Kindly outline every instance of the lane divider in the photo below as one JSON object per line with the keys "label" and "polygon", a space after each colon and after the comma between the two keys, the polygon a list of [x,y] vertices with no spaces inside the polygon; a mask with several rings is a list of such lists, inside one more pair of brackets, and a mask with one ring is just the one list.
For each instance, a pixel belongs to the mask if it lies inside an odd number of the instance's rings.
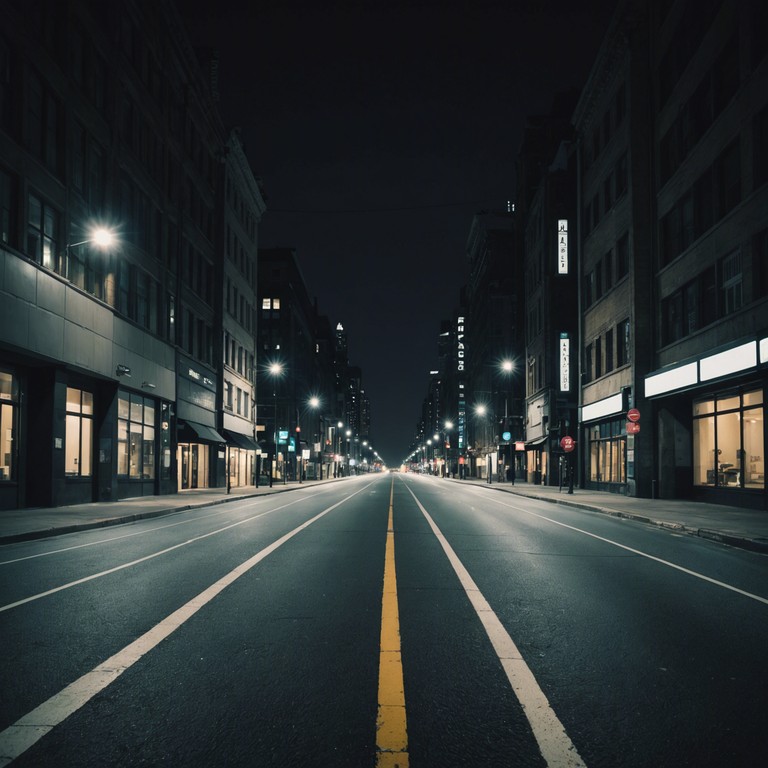
{"label": "lane divider", "polygon": [[382,619],[381,624],[376,747],[376,768],[408,768],[409,764],[404,686],[400,634],[394,547],[393,504],[394,482],[393,477],[390,493],[382,604]]}
{"label": "lane divider", "polygon": [[528,721],[541,753],[549,768],[584,768],[585,765],[533,674],[516,645],[443,534],[409,486],[406,485],[444,551],[487,634]]}
{"label": "lane divider", "polygon": [[0,768],[7,765],[26,751],[55,727],[86,704],[167,637],[172,634],[225,589],[292,538],[350,499],[368,488],[368,485],[345,497],[279,538],[213,584],[120,651],[72,683],[8,727],[0,733]]}

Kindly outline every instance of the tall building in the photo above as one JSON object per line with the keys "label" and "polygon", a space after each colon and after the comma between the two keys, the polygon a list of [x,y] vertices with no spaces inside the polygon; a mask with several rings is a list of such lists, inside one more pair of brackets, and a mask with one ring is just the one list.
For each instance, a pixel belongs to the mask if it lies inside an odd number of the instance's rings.
{"label": "tall building", "polygon": [[525,223],[525,297],[526,329],[525,374],[526,400],[525,408],[527,481],[537,484],[558,485],[566,481],[566,463],[572,459],[561,448],[562,437],[576,435],[578,418],[576,398],[579,387],[577,371],[579,321],[576,198],[576,155],[573,148],[570,119],[578,94],[568,93],[557,98],[549,115],[527,119],[518,163],[520,180],[517,203],[521,218]]}
{"label": "tall building", "polygon": [[[0,503],[2,507],[50,506],[174,492],[178,489],[225,485],[228,441],[221,430],[238,431],[249,420],[243,394],[238,423],[229,423],[224,389],[229,382],[252,398],[244,369],[222,372],[223,298],[225,279],[225,220],[234,227],[222,182],[229,177],[242,191],[240,218],[251,230],[240,240],[250,259],[263,203],[251,180],[234,182],[234,161],[244,165],[215,108],[210,88],[172,2],[107,4],[77,1],[54,3],[2,1],[0,5],[0,345]],[[245,335],[227,323],[227,333],[251,351],[244,312]],[[110,230],[111,242],[94,233],[96,227]]]}
{"label": "tall building", "polygon": [[467,314],[465,318],[466,370],[467,459],[471,466],[470,472],[483,477],[506,476],[506,468],[517,473],[523,472],[524,461],[514,449],[514,444],[524,438],[523,406],[524,398],[524,381],[520,373],[524,358],[523,310],[524,306],[522,249],[518,242],[519,235],[514,211],[496,213],[488,212],[477,214],[473,219],[466,248],[470,266],[470,275],[467,287]]}
{"label": "tall building", "polygon": [[224,177],[220,183],[225,194],[219,196],[218,220],[220,224],[218,230],[220,252],[224,254],[218,293],[216,327],[222,328],[215,346],[219,362],[219,412],[218,430],[227,442],[227,482],[230,487],[253,485],[260,470],[258,447],[256,441],[256,363],[257,359],[256,336],[257,324],[258,226],[265,207],[259,183],[254,177],[240,141],[239,131],[231,131],[220,166]]}
{"label": "tall building", "polygon": [[623,0],[618,7],[573,117],[577,134],[581,323],[580,453],[583,486],[643,496],[681,497],[765,508],[765,391],[768,356],[768,90],[768,12],[765,5],[745,0],[655,3]]}
{"label": "tall building", "polygon": [[768,352],[768,63],[768,5],[740,0],[698,4],[681,1],[655,4],[650,18],[654,117],[651,127],[655,247],[651,287],[655,310],[650,331],[655,345],[650,372],[644,377],[643,394],[649,406],[640,421],[642,430],[635,441],[647,440],[654,449],[654,492],[663,497],[681,497],[761,508],[768,506],[765,482],[765,420]]}
{"label": "tall building", "polygon": [[647,2],[621,2],[607,31],[593,68],[574,112],[578,169],[577,187],[580,302],[580,432],[578,436],[582,486],[632,495],[650,495],[653,469],[653,448],[646,434],[637,439],[625,429],[628,408],[644,409],[643,379],[650,369],[653,350],[651,271],[653,249],[652,186],[649,137],[652,126]]}

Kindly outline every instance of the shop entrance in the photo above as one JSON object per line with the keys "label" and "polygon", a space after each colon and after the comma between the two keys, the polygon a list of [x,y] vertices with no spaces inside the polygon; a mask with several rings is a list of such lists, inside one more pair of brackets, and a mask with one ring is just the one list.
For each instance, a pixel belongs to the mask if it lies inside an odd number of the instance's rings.
{"label": "shop entrance", "polygon": [[203,488],[209,487],[208,479],[209,475],[209,446],[199,443],[180,443],[178,447],[177,462],[179,470],[178,487],[181,490]]}

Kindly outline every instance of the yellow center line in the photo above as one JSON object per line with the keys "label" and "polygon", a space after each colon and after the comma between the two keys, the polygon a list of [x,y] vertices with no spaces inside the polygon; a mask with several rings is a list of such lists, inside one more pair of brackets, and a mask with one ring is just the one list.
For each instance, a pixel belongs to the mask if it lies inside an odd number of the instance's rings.
{"label": "yellow center line", "polygon": [[394,547],[393,506],[394,479],[393,477],[390,495],[383,590],[378,698],[377,733],[376,741],[377,751],[376,768],[409,768],[403,674],[400,639]]}

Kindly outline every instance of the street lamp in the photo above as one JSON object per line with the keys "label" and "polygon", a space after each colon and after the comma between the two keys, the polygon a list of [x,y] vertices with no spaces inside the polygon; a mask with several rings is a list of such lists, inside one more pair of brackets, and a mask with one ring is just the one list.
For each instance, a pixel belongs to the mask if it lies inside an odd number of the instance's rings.
{"label": "street lamp", "polygon": [[[272,379],[273,389],[273,417],[274,421],[273,428],[274,460],[274,464],[270,469],[270,488],[273,484],[274,473],[277,467],[278,424],[277,415],[277,380],[282,377],[284,370],[284,366],[282,362],[278,361],[273,361],[268,365],[267,370]],[[284,476],[285,483],[285,472],[283,472]]]}
{"label": "street lamp", "polygon": [[66,245],[67,254],[70,249],[85,244],[92,243],[103,249],[111,247],[116,241],[116,236],[112,230],[104,227],[96,227],[91,230],[90,237],[84,240]]}
{"label": "street lamp", "polygon": [[[312,411],[316,411],[319,409],[321,402],[319,397],[312,395],[307,402],[308,406]],[[318,463],[319,465],[319,479],[322,480],[322,441],[318,440],[318,433],[314,431],[314,441],[316,445],[319,442],[320,446],[320,455]]]}
{"label": "street lamp", "polygon": [[487,480],[488,484],[491,484],[492,467],[491,456],[490,452],[488,450],[488,428],[487,421],[485,418],[488,413],[488,408],[485,404],[481,403],[475,406],[475,414],[483,420],[483,446],[486,451]]}
{"label": "street lamp", "polygon": [[346,437],[346,473],[347,477],[351,474],[350,459],[350,439],[352,434],[351,430],[347,429],[345,433]]}
{"label": "street lamp", "polygon": [[[104,251],[112,247],[117,241],[117,237],[113,230],[107,228],[102,226],[94,226],[89,230],[88,237],[77,242],[66,244],[64,254],[64,264],[57,265],[59,273],[76,283],[80,283],[78,275],[83,276],[78,270],[73,269],[71,258],[72,258],[71,251],[80,246],[91,244]],[[81,270],[83,266],[83,261],[79,260]]]}

